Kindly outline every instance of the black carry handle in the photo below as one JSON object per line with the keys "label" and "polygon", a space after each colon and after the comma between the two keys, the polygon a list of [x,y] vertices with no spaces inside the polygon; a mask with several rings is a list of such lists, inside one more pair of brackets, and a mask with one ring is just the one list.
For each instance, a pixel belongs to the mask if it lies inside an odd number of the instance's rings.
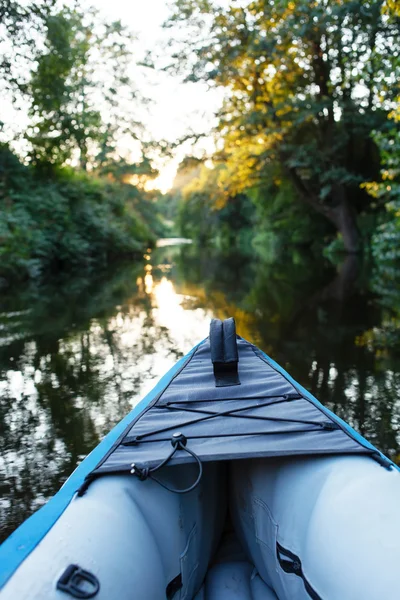
{"label": "black carry handle", "polygon": [[238,373],[238,363],[239,359],[235,323],[234,318],[230,318],[223,321],[216,319],[212,319],[210,326],[210,340],[211,358],[213,365],[216,386],[220,387],[236,385],[240,384]]}

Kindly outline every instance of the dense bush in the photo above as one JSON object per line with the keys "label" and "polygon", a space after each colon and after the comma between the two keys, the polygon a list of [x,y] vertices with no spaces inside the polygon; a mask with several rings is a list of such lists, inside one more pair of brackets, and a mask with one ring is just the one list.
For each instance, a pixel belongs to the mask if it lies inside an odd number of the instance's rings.
{"label": "dense bush", "polygon": [[[154,240],[154,235],[139,210],[146,194],[127,184],[118,183],[63,169],[44,181],[36,177],[34,171],[20,163],[5,145],[0,150],[0,276],[7,280],[41,276],[50,271],[73,270],[84,267],[89,268],[99,264],[106,265],[115,258],[140,253]],[[147,204],[151,204],[151,200],[147,198]]]}
{"label": "dense bush", "polygon": [[226,175],[226,167],[222,164],[209,168],[204,165],[200,168],[192,169],[193,178],[183,162],[176,179],[186,175],[181,188],[176,190],[170,199],[172,205],[177,205],[177,223],[181,234],[207,245],[215,247],[223,251],[234,249],[246,254],[255,252],[267,261],[274,261],[289,248],[301,247],[305,249],[320,250],[322,245],[334,230],[324,218],[314,212],[307,206],[293,200],[295,192],[290,182],[280,176],[279,171],[261,186],[250,188],[244,193],[231,196],[221,183]]}
{"label": "dense bush", "polygon": [[400,107],[389,115],[396,125],[384,134],[377,134],[375,138],[381,150],[382,166],[382,183],[369,183],[365,185],[371,195],[379,201],[385,201],[386,211],[386,220],[378,229],[373,239],[373,253],[377,263],[386,264],[400,261],[400,224],[400,132],[398,126],[400,122]]}

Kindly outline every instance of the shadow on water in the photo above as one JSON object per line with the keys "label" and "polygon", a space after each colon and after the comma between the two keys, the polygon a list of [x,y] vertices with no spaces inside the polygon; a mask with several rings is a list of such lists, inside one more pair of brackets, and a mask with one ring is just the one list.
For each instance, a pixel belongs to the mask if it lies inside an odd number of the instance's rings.
{"label": "shadow on water", "polygon": [[2,298],[0,304],[0,360],[1,508],[0,525],[3,538],[55,492],[83,457],[95,446],[105,433],[129,411],[175,361],[207,334],[210,317],[235,316],[239,333],[269,353],[320,399],[396,460],[399,452],[397,429],[400,414],[400,349],[398,327],[400,302],[388,299],[374,281],[363,276],[356,258],[348,257],[339,268],[313,262],[307,257],[296,255],[288,263],[266,264],[241,255],[217,256],[191,245],[159,247],[139,265],[120,267],[100,278],[61,281],[39,289],[15,290]]}

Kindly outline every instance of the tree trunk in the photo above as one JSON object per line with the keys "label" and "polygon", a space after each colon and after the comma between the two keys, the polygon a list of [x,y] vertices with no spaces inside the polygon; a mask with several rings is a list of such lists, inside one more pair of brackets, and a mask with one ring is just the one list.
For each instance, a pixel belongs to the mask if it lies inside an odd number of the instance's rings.
{"label": "tree trunk", "polygon": [[317,305],[332,299],[344,305],[346,301],[354,292],[355,286],[360,270],[359,258],[353,254],[349,254],[344,257],[343,262],[339,265],[336,277],[322,290],[317,293],[311,303]]}
{"label": "tree trunk", "polygon": [[327,215],[335,225],[342,236],[345,249],[347,253],[352,254],[356,253],[360,250],[359,245],[359,234],[357,225],[355,212],[348,202],[346,196],[346,190],[340,185],[339,185],[333,189],[333,198],[335,203],[334,207],[330,208],[331,216]]}
{"label": "tree trunk", "polygon": [[81,169],[86,172],[87,170],[88,163],[87,156],[87,147],[85,143],[81,143],[79,146],[80,152],[80,159],[79,157],[80,165]]}
{"label": "tree trunk", "polygon": [[319,213],[326,217],[330,222],[334,224],[338,231],[342,235],[345,251],[350,254],[354,254],[360,251],[359,240],[359,235],[356,218],[356,214],[353,207],[348,203],[346,189],[340,184],[333,186],[331,199],[332,205],[325,204],[312,192],[308,189],[306,184],[297,173],[294,168],[286,170],[299,194],[300,199]]}
{"label": "tree trunk", "polygon": [[359,245],[359,234],[354,213],[346,202],[339,205],[335,210],[335,223],[339,231],[342,235],[345,250],[350,254],[355,254],[360,250]]}

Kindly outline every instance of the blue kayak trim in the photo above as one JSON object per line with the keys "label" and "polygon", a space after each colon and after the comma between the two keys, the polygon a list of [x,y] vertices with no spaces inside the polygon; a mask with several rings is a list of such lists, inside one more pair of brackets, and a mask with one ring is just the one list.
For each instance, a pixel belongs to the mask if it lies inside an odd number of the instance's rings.
{"label": "blue kayak trim", "polygon": [[346,422],[325,406],[305,388],[298,383],[287,371],[261,350],[257,348],[259,352],[272,367],[282,375],[306,398],[321,410],[328,416],[335,421],[352,437],[363,446],[379,454],[383,461],[391,464],[388,466],[393,466],[398,471],[400,471],[400,466],[396,465],[393,461],[381,452],[372,444],[354,429]]}
{"label": "blue kayak trim", "polygon": [[74,471],[61,488],[48,502],[19,526],[5,541],[0,547],[0,590],[10,577],[40,542],[63,513],[73,498],[77,490],[83,483],[86,477],[97,465],[117,440],[132,420],[159,394],[166,388],[172,379],[197,349],[198,344],[185,356],[181,359],[160,379],[156,385],[102,440],[88,455]]}

